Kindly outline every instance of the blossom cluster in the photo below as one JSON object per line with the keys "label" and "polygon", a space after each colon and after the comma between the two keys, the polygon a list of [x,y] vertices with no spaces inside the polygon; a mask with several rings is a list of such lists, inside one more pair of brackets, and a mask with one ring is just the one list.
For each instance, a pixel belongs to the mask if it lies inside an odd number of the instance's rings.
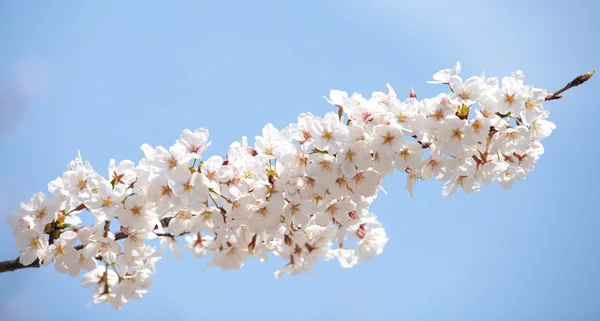
{"label": "blossom cluster", "polygon": [[[252,255],[264,262],[270,254],[283,258],[287,262],[274,276],[307,272],[318,259],[335,259],[346,269],[381,253],[388,240],[383,226],[369,209],[380,189],[383,178],[396,170],[407,173],[406,189],[412,194],[416,181],[433,178],[444,183],[442,193],[445,198],[459,189],[469,194],[496,181],[504,188],[510,188],[514,182],[527,176],[544,150],[541,142],[555,127],[543,105],[548,92],[523,83],[523,73],[519,71],[501,79],[476,76],[462,80],[459,62],[454,68],[438,71],[431,82],[446,85],[450,92],[419,101],[412,89],[408,98],[401,100],[388,84],[388,93],[376,92],[369,98],[332,89],[328,101],[339,110],[319,117],[309,113],[300,114],[297,121],[280,130],[268,123],[251,146],[246,137],[231,144],[225,157],[218,156],[202,157],[211,144],[207,129],[185,130],[170,148],[142,146],[145,157],[138,162],[110,160],[107,177],[101,175],[79,156],[69,164],[66,171],[48,185],[49,197],[40,191],[9,218],[23,265],[53,263],[58,272],[78,276],[83,269],[82,286],[92,288],[94,302],[108,302],[117,309],[132,299],[139,299],[147,292],[157,262],[162,256],[151,240],[158,238],[163,249],[168,247],[179,256],[178,236],[184,236],[184,248],[196,257],[211,256],[207,265],[239,270]],[[85,210],[93,216],[93,224],[84,227],[80,215]]]}

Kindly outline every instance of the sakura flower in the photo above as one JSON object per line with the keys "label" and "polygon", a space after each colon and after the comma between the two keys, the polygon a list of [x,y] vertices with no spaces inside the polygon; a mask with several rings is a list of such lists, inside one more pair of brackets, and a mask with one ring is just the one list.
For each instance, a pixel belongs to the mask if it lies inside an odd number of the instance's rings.
{"label": "sakura flower", "polygon": [[[282,269],[276,271],[274,274],[275,279],[279,279],[284,273],[286,274],[295,275],[304,272],[310,271],[309,267],[306,266],[302,264],[292,263],[290,263],[285,265]],[[294,257],[293,254],[292,257]]]}
{"label": "sakura flower", "polygon": [[402,102],[399,102],[395,104],[391,104],[388,109],[388,117],[390,118],[390,122],[398,124],[405,132],[412,134],[414,125],[422,118],[425,118],[420,113],[421,106],[418,100],[414,98],[409,98]]}
{"label": "sakura flower", "polygon": [[198,128],[193,133],[190,129],[185,129],[181,134],[178,143],[185,147],[186,151],[192,159],[201,159],[203,152],[212,144],[208,140],[209,134],[209,130],[202,128]]}
{"label": "sakura flower", "polygon": [[292,224],[297,227],[305,227],[308,223],[311,215],[316,212],[316,205],[309,201],[303,201],[301,202],[290,202],[286,204],[283,213],[285,216],[285,221],[287,225]]}
{"label": "sakura flower", "polygon": [[181,167],[178,169],[173,171],[172,178],[173,183],[170,188],[173,194],[179,199],[181,204],[185,206],[193,201],[205,201],[208,197],[208,188],[202,184],[202,181],[200,177],[201,174],[197,172],[190,172],[190,170],[186,168]]}
{"label": "sakura flower", "polygon": [[505,189],[511,188],[515,180],[525,178],[527,174],[526,173],[521,167],[517,166],[510,166],[498,177],[498,181],[502,188]]}
{"label": "sakura flower", "polygon": [[348,95],[346,91],[335,90],[331,90],[330,93],[330,98],[328,99],[324,97],[329,103],[335,106],[339,106],[342,108],[350,104],[350,97],[348,97]]}
{"label": "sakura flower", "polygon": [[332,258],[337,258],[341,268],[350,268],[357,264],[359,259],[355,251],[355,250],[344,248],[338,248],[340,249],[330,250],[325,258],[327,260],[334,259]]}
{"label": "sakura flower", "polygon": [[90,238],[93,242],[88,243],[84,248],[84,255],[87,257],[92,257],[101,256],[104,262],[109,264],[116,263],[117,255],[120,251],[121,247],[115,240],[114,234],[110,232],[106,232],[100,229],[98,229]]}
{"label": "sakura flower", "polygon": [[423,153],[423,149],[420,143],[414,142],[410,142],[401,147],[396,155],[395,160],[395,165],[398,170],[403,171],[408,168],[415,169],[419,168],[421,164],[421,160]]}
{"label": "sakura flower", "polygon": [[372,129],[371,128],[368,132],[364,126],[356,125],[358,124],[353,124],[348,130],[348,134],[346,142],[345,141],[346,144],[355,142],[360,141],[364,141],[368,143],[370,141]]}
{"label": "sakura flower", "polygon": [[[69,264],[66,264],[67,269],[70,276],[77,276],[82,269],[86,271],[91,271],[95,269],[98,265],[96,258],[90,255],[93,253],[86,253],[83,248],[75,251],[74,257],[74,261],[68,260]],[[69,259],[71,257],[66,255],[65,259]]]}
{"label": "sakura flower", "polygon": [[181,143],[176,143],[170,147],[168,151],[163,147],[159,146],[154,149],[147,144],[143,144],[141,148],[145,155],[147,164],[157,171],[167,173],[167,175],[171,171],[180,166],[187,166],[188,162],[192,156],[187,150],[185,145]]}
{"label": "sakura flower", "polygon": [[358,170],[356,173],[350,176],[347,176],[342,173],[338,173],[334,180],[329,181],[325,186],[326,187],[325,194],[328,194],[332,199],[336,199],[350,196],[352,192],[349,187],[348,183],[350,178],[357,174]]}
{"label": "sakura flower", "polygon": [[439,121],[441,121],[447,117],[455,114],[457,110],[457,104],[451,102],[447,94],[440,94],[434,98],[427,98],[423,100],[420,104],[421,108],[420,112],[424,114],[425,117]]}
{"label": "sakura flower", "polygon": [[82,278],[81,283],[82,287],[89,288],[93,288],[93,300],[92,302],[96,303],[105,302],[113,299],[116,295],[110,292],[110,288],[116,286],[118,282],[118,275],[112,270],[107,267],[100,266],[95,269],[85,274]]}
{"label": "sakura flower", "polygon": [[298,116],[298,122],[290,124],[288,127],[291,134],[291,139],[298,141],[304,150],[308,150],[312,149],[313,145],[313,138],[310,130],[311,124],[317,120],[313,114],[309,113],[303,113]]}
{"label": "sakura flower", "polygon": [[248,205],[248,210],[251,214],[248,224],[254,231],[272,231],[276,229],[280,223],[280,216],[283,212],[283,209],[285,205],[282,198],[275,198],[268,201],[258,198],[255,203]]}
{"label": "sakura flower", "polygon": [[321,215],[317,215],[315,222],[317,225],[324,226],[333,219],[339,224],[345,227],[349,225],[351,219],[353,218],[348,214],[356,209],[356,203],[349,200],[333,200],[327,204],[324,211]]}
{"label": "sakura flower", "polygon": [[534,88],[533,86],[528,86],[524,91],[524,108],[521,108],[520,115],[523,121],[527,124],[531,121],[545,114],[546,112],[543,105],[548,94],[546,90]]}
{"label": "sakura flower", "polygon": [[444,197],[448,197],[456,191],[457,187],[461,187],[465,193],[469,194],[480,189],[480,185],[473,177],[465,176],[457,176],[450,180],[444,185],[442,190],[442,194]]}
{"label": "sakura flower", "polygon": [[442,151],[451,156],[460,156],[466,153],[471,147],[475,139],[472,137],[467,129],[467,121],[454,116],[449,116],[444,122],[443,126],[440,131],[442,139]]}
{"label": "sakura flower", "polygon": [[442,163],[440,158],[436,155],[431,155],[431,157],[422,161],[419,171],[420,172],[419,176],[423,181],[432,177],[437,177],[442,169]]}
{"label": "sakura flower", "polygon": [[434,81],[427,81],[427,83],[434,84],[447,84],[452,76],[457,76],[459,75],[461,71],[461,67],[460,62],[456,62],[455,66],[451,69],[443,69],[434,74],[433,77]]}
{"label": "sakura flower", "polygon": [[135,165],[132,161],[127,160],[121,161],[117,164],[115,159],[111,159],[109,163],[109,174],[111,179],[111,183],[115,186],[123,186],[127,188],[136,181],[136,172],[134,171]]}
{"label": "sakura flower", "polygon": [[340,150],[342,143],[346,138],[348,134],[348,127],[341,123],[338,117],[335,113],[327,113],[324,118],[318,118],[308,124],[310,133],[313,139],[313,146],[321,150],[327,151],[332,154],[336,153]]}
{"label": "sakura flower", "polygon": [[63,173],[62,178],[62,183],[63,187],[61,190],[62,195],[76,198],[82,201],[93,194],[89,189],[88,185],[92,180],[99,179],[99,175],[94,171],[90,164],[86,162],[85,164],[74,166],[74,168]]}
{"label": "sakura flower", "polygon": [[528,129],[523,126],[519,126],[516,128],[510,128],[500,129],[494,136],[492,140],[493,145],[489,152],[494,153],[500,152],[506,155],[510,155],[514,152],[523,153],[528,149],[529,145],[529,141],[527,138]]}
{"label": "sakura flower", "polygon": [[193,218],[193,226],[190,232],[196,233],[200,231],[200,230],[209,232],[213,232],[217,230],[219,226],[223,224],[223,217],[220,210],[213,206],[208,207],[203,204],[197,203],[191,206],[196,214]]}
{"label": "sakura flower", "polygon": [[213,260],[208,263],[208,265],[213,266],[217,266],[224,270],[238,269],[243,268],[244,260],[249,258],[251,256],[247,249],[247,246],[242,247],[232,246],[231,246],[219,251],[213,252]]}
{"label": "sakura flower", "polygon": [[489,135],[490,124],[490,120],[486,117],[484,117],[478,109],[476,111],[477,116],[471,120],[466,128],[467,136],[472,138],[475,143],[485,143]]}
{"label": "sakura flower", "polygon": [[115,187],[108,181],[103,178],[101,178],[89,184],[93,191],[93,193],[88,197],[84,203],[87,209],[93,213],[97,220],[102,221],[113,219],[122,208],[122,202],[125,197],[126,185],[115,185]]}
{"label": "sakura flower", "polygon": [[72,247],[77,240],[77,233],[73,231],[65,231],[60,236],[53,244],[49,245],[48,249],[43,259],[42,263],[46,265],[53,261],[56,269],[59,273],[66,273],[69,271],[70,265],[74,264],[79,258],[79,253]]}
{"label": "sakura flower", "polygon": [[156,211],[159,216],[173,206],[181,203],[181,199],[176,196],[173,190],[175,185],[175,181],[167,178],[164,176],[157,176],[152,179],[149,186],[147,193],[148,201],[156,204]]}
{"label": "sakura flower", "polygon": [[371,149],[380,153],[386,153],[392,155],[399,150],[401,146],[405,143],[402,130],[400,126],[396,124],[391,124],[389,125],[378,125],[373,128],[373,138],[370,145]]}
{"label": "sakura flower", "polygon": [[368,261],[372,259],[374,255],[378,255],[382,253],[385,246],[388,241],[388,238],[384,229],[380,227],[376,227],[368,230],[365,235],[361,238],[358,244],[357,252],[361,259]]}
{"label": "sakura flower", "polygon": [[113,286],[117,284],[118,280],[118,275],[113,271],[103,266],[99,266],[85,275],[84,276],[81,281],[81,286],[88,288],[103,287],[105,283],[109,286]]}
{"label": "sakura flower", "polygon": [[33,218],[25,212],[21,211],[22,212],[16,212],[9,215],[8,220],[9,224],[13,229],[13,237],[17,238],[23,231],[30,229],[31,226],[33,226]]}
{"label": "sakura flower", "polygon": [[31,196],[30,202],[25,203],[21,203],[20,208],[23,216],[29,216],[34,229],[40,233],[44,231],[46,224],[51,223],[56,217],[57,212],[59,208],[58,199],[54,198],[46,198],[45,194],[41,192],[38,192]]}
{"label": "sakura flower", "polygon": [[383,97],[387,98],[386,94],[380,93],[379,97],[374,93],[371,99],[365,99],[359,94],[353,94],[348,104],[344,105],[344,111],[354,123],[360,126],[371,126],[383,123],[383,121],[386,111],[382,103]]}
{"label": "sakura flower", "polygon": [[341,165],[341,168],[344,175],[353,176],[358,171],[362,171],[366,170],[371,166],[372,162],[372,158],[369,151],[368,144],[364,141],[356,141],[346,148],[340,151],[336,156],[337,163]]}
{"label": "sakura flower", "polygon": [[224,161],[220,156],[210,156],[202,165],[201,170],[201,174],[200,178],[203,184],[208,188],[212,188],[214,191],[219,192],[220,190],[219,184],[222,182],[226,182],[232,179],[235,174],[232,165],[223,165]]}
{"label": "sakura flower", "polygon": [[191,209],[186,207],[181,206],[170,209],[172,210],[170,211],[176,213],[169,222],[168,227],[169,232],[174,235],[177,236],[183,233],[188,232],[194,230],[194,214]]}
{"label": "sakura flower", "polygon": [[373,155],[373,169],[380,173],[383,176],[393,173],[394,169],[394,162],[395,154],[388,151],[384,151],[380,152],[376,150]]}
{"label": "sakura flower", "polygon": [[202,237],[199,233],[197,233],[190,236],[186,236],[185,239],[188,244],[184,247],[184,251],[191,250],[195,258],[199,258],[205,255],[211,244],[213,240],[211,236],[206,236]]}
{"label": "sakura flower", "polygon": [[36,260],[42,260],[46,254],[48,247],[48,241],[41,233],[36,230],[26,230],[17,237],[15,244],[16,247],[22,249],[19,258],[20,263],[26,266],[30,265]]}
{"label": "sakura flower", "polygon": [[493,160],[486,163],[479,167],[477,172],[477,176],[483,184],[488,185],[490,184],[501,175],[508,169],[509,165],[508,163],[502,160]]}
{"label": "sakura flower", "polygon": [[177,241],[175,237],[171,236],[161,236],[160,239],[160,244],[162,249],[168,248],[172,251],[173,255],[176,259],[180,257],[179,251],[177,245]]}
{"label": "sakura flower", "polygon": [[273,159],[290,152],[293,150],[293,145],[289,142],[292,138],[276,129],[273,125],[270,123],[263,127],[262,136],[256,136],[256,149],[259,154],[264,156],[268,159]]}
{"label": "sakura flower", "polygon": [[350,189],[355,193],[353,194],[358,194],[367,197],[371,196],[375,194],[380,184],[381,180],[381,174],[374,170],[370,169],[369,170],[357,173],[349,180],[348,185]]}
{"label": "sakura flower", "polygon": [[279,163],[283,165],[285,169],[285,171],[290,173],[290,175],[303,175],[308,168],[309,162],[309,154],[302,149],[296,146],[295,152],[291,152],[284,155],[279,159]]}
{"label": "sakura flower", "polygon": [[129,197],[125,200],[124,207],[119,211],[118,218],[120,225],[132,229],[141,230],[148,229],[152,229],[154,226],[159,224],[158,217],[153,204],[143,195],[134,195]]}
{"label": "sakura flower", "polygon": [[469,78],[463,82],[461,78],[457,76],[452,76],[449,80],[450,85],[452,89],[452,93],[449,95],[449,99],[455,102],[460,105],[470,106],[475,103],[480,96],[483,92],[485,88],[483,78],[475,76]]}
{"label": "sakura flower", "polygon": [[310,160],[310,164],[307,170],[307,175],[321,177],[323,181],[331,180],[336,176],[341,169],[337,162],[335,157],[328,154],[324,154],[319,153],[310,155],[309,160]]}
{"label": "sakura flower", "polygon": [[115,295],[118,300],[110,300],[114,307],[119,308],[126,302],[130,299],[141,300],[142,296],[148,292],[147,288],[151,285],[152,281],[150,277],[150,271],[146,270],[142,270],[132,274],[128,273],[122,277],[120,282],[115,287],[113,291]]}
{"label": "sakura flower", "polygon": [[556,130],[556,125],[553,123],[544,119],[543,117],[539,117],[532,120],[530,124],[530,133],[531,133],[530,137],[535,140],[540,141],[548,137],[555,128]]}
{"label": "sakura flower", "polygon": [[128,257],[136,257],[140,255],[144,250],[146,246],[150,246],[145,243],[146,240],[154,239],[156,236],[156,234],[148,230],[143,229],[139,230],[133,230],[128,233],[127,237],[123,243],[124,255]]}
{"label": "sakura flower", "polygon": [[497,98],[498,104],[495,110],[503,114],[511,113],[513,115],[519,115],[522,107],[525,103],[525,88],[522,83],[518,78],[512,77],[504,77],[502,80],[502,88],[497,90]]}

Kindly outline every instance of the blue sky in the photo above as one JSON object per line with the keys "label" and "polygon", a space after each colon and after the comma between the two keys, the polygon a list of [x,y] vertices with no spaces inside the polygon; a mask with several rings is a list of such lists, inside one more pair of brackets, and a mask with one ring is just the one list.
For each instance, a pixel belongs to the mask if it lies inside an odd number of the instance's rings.
{"label": "blue sky", "polygon": [[[321,115],[332,109],[322,98],[331,88],[366,94],[384,90],[387,81],[401,94],[413,87],[421,99],[435,95],[444,88],[425,83],[435,71],[461,61],[464,75],[505,76],[518,69],[524,70],[527,82],[552,91],[561,87],[577,75],[599,67],[597,4],[592,1],[571,1],[567,4],[549,1],[411,1],[331,1],[181,1],[176,3],[104,1],[102,5],[89,2],[5,2],[0,3],[0,100],[2,104],[0,119],[0,260],[11,259],[18,255],[4,217],[62,173],[78,151],[104,175],[110,158],[140,160],[142,144],[170,146],[184,128],[208,127],[213,143],[207,155],[224,154],[229,144],[244,135],[254,137],[268,121],[281,128],[305,111]],[[596,320],[600,319],[600,214],[597,160],[598,78],[565,94],[565,99],[546,104],[558,129],[545,142],[546,151],[534,172],[507,192],[494,185],[470,196],[461,192],[443,200],[440,182],[418,183],[413,199],[403,189],[405,176],[397,174],[383,182],[389,195],[381,195],[372,207],[386,226],[390,240],[382,256],[352,269],[341,269],[335,261],[316,264],[311,274],[274,280],[273,272],[286,262],[274,259],[264,264],[252,259],[241,271],[202,270],[205,262],[186,255],[178,261],[170,256],[159,262],[150,291],[140,302],[130,302],[121,312],[100,304],[85,308],[91,297],[90,291],[79,286],[80,279],[59,274],[51,267],[0,274],[0,320],[99,320],[128,318],[186,320],[350,320]]]}

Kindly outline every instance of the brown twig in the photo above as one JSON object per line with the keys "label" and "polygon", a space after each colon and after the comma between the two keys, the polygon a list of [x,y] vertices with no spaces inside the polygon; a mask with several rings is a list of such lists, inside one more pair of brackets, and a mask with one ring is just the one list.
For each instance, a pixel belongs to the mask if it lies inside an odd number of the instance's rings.
{"label": "brown twig", "polygon": [[38,268],[40,267],[40,263],[37,259],[31,264],[27,266],[26,266],[20,263],[18,258],[13,260],[0,262],[0,273],[5,272],[9,272],[14,271],[19,269],[30,268]]}
{"label": "brown twig", "polygon": [[577,77],[570,82],[564,87],[552,94],[550,94],[544,99],[547,101],[563,98],[562,93],[568,90],[573,87],[579,86],[587,81],[594,75],[595,71],[593,70],[589,72],[588,72]]}

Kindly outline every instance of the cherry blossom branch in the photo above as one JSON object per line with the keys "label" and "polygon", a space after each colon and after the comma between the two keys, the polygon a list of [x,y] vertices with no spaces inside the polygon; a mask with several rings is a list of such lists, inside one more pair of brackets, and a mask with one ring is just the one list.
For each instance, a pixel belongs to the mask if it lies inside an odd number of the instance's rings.
{"label": "cherry blossom branch", "polygon": [[[517,181],[527,177],[544,151],[542,142],[557,126],[548,120],[550,112],[544,108],[544,101],[562,98],[562,93],[589,80],[594,72],[581,75],[553,94],[525,83],[521,70],[503,78],[476,76],[464,80],[459,76],[461,68],[458,62],[453,69],[440,70],[429,83],[448,84],[451,91],[419,101],[413,89],[403,101],[388,84],[388,93],[374,92],[370,98],[332,89],[328,101],[339,109],[322,117],[307,113],[300,114],[297,121],[280,130],[269,124],[263,127],[262,136],[256,136],[254,145],[249,145],[246,137],[231,144],[225,158],[215,155],[203,160],[202,154],[211,143],[207,129],[185,130],[169,149],[142,144],[145,156],[137,164],[129,160],[110,160],[108,177],[103,176],[79,155],[67,165],[67,171],[48,184],[49,198],[42,192],[36,193],[8,218],[20,252],[19,259],[0,263],[0,273],[52,263],[58,272],[76,276],[85,270],[81,286],[93,288],[93,303],[106,302],[119,309],[131,299],[138,299],[147,292],[157,261],[163,256],[148,240],[159,237],[161,248],[169,247],[176,258],[179,254],[176,237],[188,234],[184,250],[191,250],[195,257],[212,256],[207,264],[227,270],[242,268],[246,259],[254,256],[263,261],[271,254],[290,261],[275,276],[305,272],[320,259],[337,259],[343,268],[349,268],[382,253],[388,239],[385,229],[369,208],[381,188],[382,179],[396,171],[407,173],[406,188],[412,197],[414,183],[434,178],[444,183],[441,196],[447,197],[459,190],[469,194],[495,182],[507,190]],[[84,209],[95,217],[95,224],[81,227],[78,214]],[[355,246],[345,240],[359,238]]]}
{"label": "cherry blossom branch", "polygon": [[591,70],[593,71],[588,72],[577,77],[570,82],[565,86],[559,90],[552,94],[550,94],[544,99],[547,101],[563,98],[562,93],[568,90],[573,87],[579,86],[587,81],[595,74],[595,70]]}
{"label": "cherry blossom branch", "polygon": [[[549,94],[544,100],[549,101],[563,98],[562,93],[574,87],[581,85],[590,79],[595,73],[595,71],[590,71],[575,78],[565,86],[552,94]],[[38,268],[41,266],[38,258],[30,265],[26,266],[20,263],[18,258],[12,260],[0,262],[0,273],[12,271],[25,268]],[[128,235],[122,232],[115,233],[115,240],[120,240],[126,238]],[[167,233],[154,233],[158,236],[165,237],[175,237],[171,234]],[[167,228],[170,218],[161,221],[163,227]],[[54,240],[54,233],[49,233],[49,243],[52,244]],[[416,95],[411,87],[410,94],[411,98],[416,98]],[[341,118],[343,110],[338,104],[339,114]],[[428,144],[423,144],[422,142],[418,141],[424,148],[428,148]],[[83,245],[73,247],[78,250],[83,248]],[[225,222],[225,216],[222,212],[223,212],[222,208],[219,208]],[[55,228],[55,224],[52,224],[53,228]],[[499,115],[503,117],[507,115]],[[217,203],[212,199],[215,204]],[[212,198],[211,192],[210,197]]]}

